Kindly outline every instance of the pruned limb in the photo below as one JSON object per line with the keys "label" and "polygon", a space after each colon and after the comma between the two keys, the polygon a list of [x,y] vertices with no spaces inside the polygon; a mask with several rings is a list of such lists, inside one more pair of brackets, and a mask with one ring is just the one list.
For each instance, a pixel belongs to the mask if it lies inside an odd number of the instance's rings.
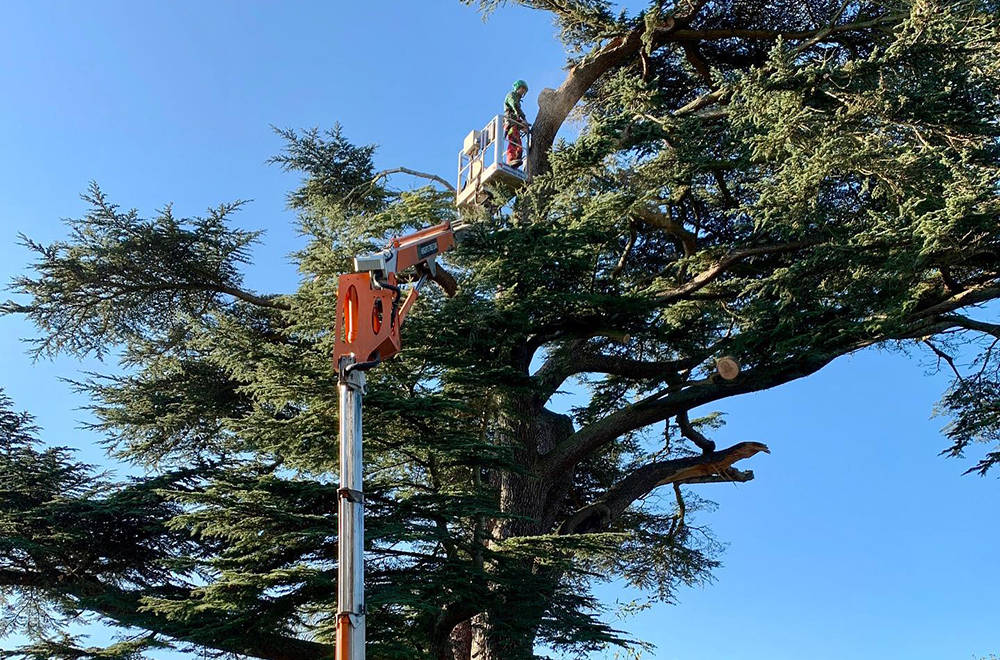
{"label": "pruned limb", "polygon": [[635,470],[623,479],[609,488],[602,498],[578,510],[559,526],[559,534],[579,534],[603,531],[634,502],[661,486],[682,483],[702,483],[722,481],[746,481],[752,478],[753,472],[736,470],[731,472],[733,464],[762,452],[771,453],[765,444],[754,442],[743,442],[723,450],[699,456],[667,460],[648,464]]}

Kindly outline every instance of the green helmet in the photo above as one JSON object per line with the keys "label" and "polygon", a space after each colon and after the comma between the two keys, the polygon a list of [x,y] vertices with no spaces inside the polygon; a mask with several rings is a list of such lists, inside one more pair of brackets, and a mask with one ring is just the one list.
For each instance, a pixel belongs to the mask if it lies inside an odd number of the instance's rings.
{"label": "green helmet", "polygon": [[512,89],[516,91],[518,89],[523,87],[527,91],[528,87],[527,83],[521,79],[517,79],[513,84]]}

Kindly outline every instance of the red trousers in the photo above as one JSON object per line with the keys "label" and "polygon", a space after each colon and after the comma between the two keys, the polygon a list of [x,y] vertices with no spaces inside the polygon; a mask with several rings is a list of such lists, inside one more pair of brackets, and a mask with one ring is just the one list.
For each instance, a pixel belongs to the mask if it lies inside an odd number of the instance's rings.
{"label": "red trousers", "polygon": [[521,143],[521,128],[515,124],[509,124],[506,131],[507,145],[505,156],[508,164],[519,161],[523,158],[523,149]]}

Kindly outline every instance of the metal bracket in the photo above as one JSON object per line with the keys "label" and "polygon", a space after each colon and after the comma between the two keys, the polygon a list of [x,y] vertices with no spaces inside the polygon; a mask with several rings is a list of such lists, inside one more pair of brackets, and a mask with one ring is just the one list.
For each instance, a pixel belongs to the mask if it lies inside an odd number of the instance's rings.
{"label": "metal bracket", "polygon": [[337,492],[339,497],[346,499],[351,502],[360,504],[364,504],[364,492],[347,488],[339,488]]}
{"label": "metal bracket", "polygon": [[342,617],[347,617],[351,623],[353,627],[358,627],[358,626],[367,613],[364,605],[363,604],[359,612],[353,612],[338,611],[336,615],[338,619]]}
{"label": "metal bracket", "polygon": [[344,385],[352,389],[361,391],[362,395],[366,393],[366,381],[364,373],[374,367],[380,364],[381,360],[376,353],[376,360],[368,362],[355,362],[353,355],[342,357],[338,366],[338,380],[339,384]]}

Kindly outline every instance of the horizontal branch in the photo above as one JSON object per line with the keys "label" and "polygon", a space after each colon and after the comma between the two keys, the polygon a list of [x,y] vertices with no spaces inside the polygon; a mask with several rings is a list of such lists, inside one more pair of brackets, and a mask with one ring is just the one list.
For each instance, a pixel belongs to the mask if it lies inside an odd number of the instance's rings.
{"label": "horizontal branch", "polygon": [[237,288],[226,286],[211,286],[206,288],[222,294],[228,295],[240,300],[257,306],[283,310],[289,310],[290,306],[285,302],[271,298],[262,297]]}
{"label": "horizontal branch", "polygon": [[538,403],[543,404],[562,386],[565,381],[575,375],[587,373],[598,373],[640,380],[656,380],[662,382],[677,382],[681,371],[694,368],[701,360],[690,358],[670,360],[642,360],[621,356],[603,354],[585,350],[586,340],[576,340],[567,344],[553,352],[532,377],[535,383]]}
{"label": "horizontal branch", "polygon": [[583,458],[603,445],[624,435],[703,405],[725,398],[768,389],[813,374],[838,357],[852,353],[863,348],[887,341],[929,336],[956,327],[953,323],[937,318],[913,318],[912,325],[890,335],[869,337],[852,341],[847,339],[839,346],[786,359],[780,362],[763,364],[742,373],[733,381],[711,378],[693,383],[683,389],[666,389],[648,396],[580,429],[558,445],[546,457],[546,461],[542,468],[545,474],[558,474],[570,469]]}
{"label": "horizontal branch", "polygon": [[639,468],[611,487],[602,498],[578,510],[559,526],[559,534],[581,534],[605,530],[614,521],[634,502],[661,486],[677,483],[704,483],[726,481],[747,481],[753,478],[753,472],[733,469],[734,462],[751,457],[760,452],[771,453],[765,444],[753,442],[743,442],[723,450],[698,456],[655,462]]}
{"label": "horizontal branch", "polygon": [[[733,251],[725,255],[717,262],[681,286],[650,295],[649,300],[656,305],[666,305],[682,299],[692,299],[705,287],[733,266],[751,257],[791,252],[821,244],[822,239],[811,239],[784,244],[753,247]],[[606,328],[609,319],[596,314],[584,317],[565,316],[552,323],[537,329],[527,342],[526,352],[529,357],[539,348],[546,343],[571,337],[582,339],[597,336],[614,336]],[[562,382],[558,380],[556,387]]]}
{"label": "horizontal branch", "polygon": [[660,293],[655,296],[655,300],[660,303],[666,303],[681,299],[688,295],[701,289],[716,279],[734,265],[754,256],[771,255],[797,251],[823,243],[821,239],[810,239],[783,244],[764,246],[735,250],[727,254],[713,265],[700,273],[683,285]]}
{"label": "horizontal branch", "polygon": [[729,28],[711,29],[684,29],[664,30],[664,36],[669,41],[706,41],[736,39],[775,41],[779,39],[787,41],[794,41],[823,39],[846,32],[882,27],[899,23],[904,17],[900,14],[893,14],[874,19],[834,25],[806,30],[792,31]]}
{"label": "horizontal branch", "polygon": [[403,167],[399,167],[391,169],[384,170],[376,174],[373,178],[370,183],[375,184],[381,179],[394,174],[401,173],[436,181],[452,192],[456,191],[455,187],[438,175],[422,172]]}
{"label": "horizontal branch", "polygon": [[995,337],[1000,338],[1000,324],[991,323],[980,321],[956,314],[949,314],[941,317],[942,320],[950,323],[963,329],[981,332]]}
{"label": "horizontal branch", "polygon": [[546,457],[545,469],[547,474],[558,474],[569,469],[584,457],[614,439],[694,408],[724,398],[771,388],[812,374],[836,358],[875,343],[874,339],[856,343],[833,352],[809,354],[778,363],[761,366],[743,373],[734,381],[729,382],[713,379],[709,379],[687,388],[676,391],[662,391],[623,408],[580,429],[553,449]]}

